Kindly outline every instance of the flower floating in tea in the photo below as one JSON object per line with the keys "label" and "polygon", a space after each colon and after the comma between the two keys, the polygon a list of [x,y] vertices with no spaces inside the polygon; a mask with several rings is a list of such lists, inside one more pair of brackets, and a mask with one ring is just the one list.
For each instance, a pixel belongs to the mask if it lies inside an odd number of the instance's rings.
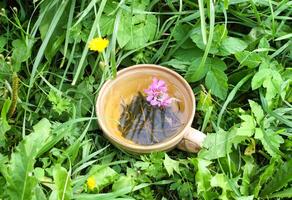
{"label": "flower floating in tea", "polygon": [[153,78],[153,81],[149,88],[143,91],[147,94],[147,98],[146,99],[152,106],[165,107],[169,106],[173,100],[173,98],[170,98],[167,92],[167,87],[164,81],[156,78]]}
{"label": "flower floating in tea", "polygon": [[[184,126],[180,119],[180,113],[176,110],[175,112],[172,106],[173,100],[175,98],[170,98],[167,92],[167,87],[164,81],[154,78],[152,83],[149,88],[143,91],[148,95],[146,97],[140,92],[135,96],[129,104],[122,104],[122,112],[119,121],[119,130],[125,138],[129,139],[138,144],[149,145],[161,142],[170,137],[176,134]],[[174,102],[178,104],[177,100]]]}

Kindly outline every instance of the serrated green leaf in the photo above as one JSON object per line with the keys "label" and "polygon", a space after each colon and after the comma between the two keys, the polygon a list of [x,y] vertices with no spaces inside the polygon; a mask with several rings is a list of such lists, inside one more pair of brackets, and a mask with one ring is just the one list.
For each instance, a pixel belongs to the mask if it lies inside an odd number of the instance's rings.
{"label": "serrated green leaf", "polygon": [[165,152],[165,158],[163,163],[164,163],[165,168],[167,171],[169,176],[173,176],[173,171],[178,172],[176,173],[180,174],[179,163],[178,161],[171,159]]}
{"label": "serrated green leaf", "polygon": [[272,195],[268,195],[268,198],[292,198],[292,187],[290,188],[289,188],[285,190],[271,194]]}
{"label": "serrated green leaf", "polygon": [[230,191],[231,189],[227,180],[227,177],[223,174],[221,174],[217,173],[216,175],[212,177],[211,182],[211,186],[214,187],[220,187],[222,190],[222,192],[220,196],[218,197],[223,200],[227,200],[229,199],[227,195],[227,191]]}
{"label": "serrated green leaf", "polygon": [[204,148],[200,150],[199,154],[199,158],[203,158],[209,160],[211,160],[226,156],[226,154],[230,153],[231,151],[232,145],[235,145],[241,142],[247,138],[245,137],[236,135],[236,129],[233,129],[228,132],[225,131],[221,129],[216,133],[208,134],[204,141],[203,146]]}
{"label": "serrated green leaf", "polygon": [[271,70],[269,69],[262,69],[260,70],[256,73],[252,79],[252,83],[251,85],[253,90],[257,89],[262,86],[262,85],[266,78],[270,76],[271,72]]}
{"label": "serrated green leaf", "polygon": [[272,160],[260,176],[258,181],[256,185],[253,193],[256,198],[258,197],[259,193],[260,192],[263,185],[271,178],[274,173],[275,168],[275,164],[274,160]]}
{"label": "serrated green leaf", "polygon": [[240,126],[237,130],[237,135],[250,137],[254,134],[256,125],[254,118],[250,115],[241,115],[240,117],[243,121]]}
{"label": "serrated green leaf", "polygon": [[203,194],[206,198],[207,192],[211,189],[211,185],[210,183],[212,176],[208,168],[208,167],[211,163],[210,161],[203,159],[198,158],[195,160],[195,164],[198,170],[196,173],[195,177],[197,186],[197,190],[198,194]]}
{"label": "serrated green leaf", "polygon": [[208,94],[204,93],[206,92],[200,91],[198,104],[197,105],[197,110],[204,111],[202,112],[207,112],[209,108],[213,106],[212,99],[210,93],[206,93]]}
{"label": "serrated green leaf", "polygon": [[66,169],[59,164],[56,164],[53,170],[53,176],[56,188],[58,199],[59,200],[67,200],[71,199],[72,195],[71,181],[70,174]]}
{"label": "serrated green leaf", "polygon": [[260,196],[265,197],[268,195],[273,193],[274,192],[278,191],[284,187],[287,186],[288,183],[292,181],[292,159],[289,160],[283,164],[281,164],[275,174],[273,175],[271,180],[265,185],[260,194]]}
{"label": "serrated green leaf", "polygon": [[257,123],[260,124],[264,117],[264,113],[263,110],[260,105],[255,102],[251,100],[248,100],[249,104],[251,108],[251,110],[253,114],[256,119]]}
{"label": "serrated green leaf", "polygon": [[281,152],[279,150],[280,144],[282,144],[284,142],[283,138],[272,130],[270,129],[266,129],[265,132],[260,128],[256,128],[255,133],[255,138],[260,140],[263,145],[265,150],[273,157],[279,157]]}
{"label": "serrated green leaf", "polygon": [[249,192],[251,181],[254,169],[255,169],[255,166],[251,159],[246,158],[245,161],[246,162],[244,166],[243,167],[242,183],[240,187],[240,191],[242,195],[247,196],[251,193]]}

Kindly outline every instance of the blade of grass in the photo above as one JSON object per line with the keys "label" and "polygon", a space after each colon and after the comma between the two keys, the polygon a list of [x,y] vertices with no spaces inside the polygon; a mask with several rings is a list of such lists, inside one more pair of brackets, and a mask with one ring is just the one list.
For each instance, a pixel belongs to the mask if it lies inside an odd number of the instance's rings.
{"label": "blade of grass", "polygon": [[75,85],[79,77],[79,75],[83,67],[84,62],[88,51],[88,45],[89,43],[93,38],[96,33],[98,25],[99,26],[101,15],[104,9],[105,5],[107,1],[108,0],[102,0],[100,6],[98,10],[98,12],[93,23],[90,33],[87,40],[86,45],[83,51],[81,58],[77,67],[77,69],[73,79],[72,85]]}
{"label": "blade of grass", "polygon": [[[65,9],[67,5],[68,1],[62,1],[62,2],[57,11],[56,12],[55,16],[53,18],[48,30],[49,30],[46,35],[42,44],[38,52],[32,68],[32,71],[30,77],[29,85],[26,97],[26,103],[28,103],[30,95],[31,88],[32,88],[35,77],[35,75],[43,57],[45,50],[50,39]],[[23,123],[22,135],[24,138],[25,134],[26,113],[27,112],[25,109]]]}
{"label": "blade of grass", "polygon": [[117,37],[120,21],[121,14],[121,10],[119,10],[116,16],[113,32],[111,40],[111,45],[108,52],[110,52],[110,56],[112,76],[115,77],[116,77],[117,70],[116,61],[116,45]]}
{"label": "blade of grass", "polygon": [[69,14],[67,25],[66,35],[64,47],[64,51],[63,55],[64,55],[60,65],[60,68],[62,68],[64,64],[66,58],[67,52],[69,41],[70,31],[72,23],[73,17],[75,6],[76,0],[72,0],[70,9]]}
{"label": "blade of grass", "polygon": [[203,42],[206,46],[207,43],[207,41],[206,26],[205,16],[204,7],[204,0],[198,0],[200,15],[201,26],[201,30],[202,34]]}
{"label": "blade of grass", "polygon": [[210,50],[213,38],[214,29],[215,25],[215,12],[214,5],[212,0],[210,0],[210,27],[208,40],[203,56],[201,61],[198,67],[197,73],[201,75],[204,70],[205,64],[209,51]]}
{"label": "blade of grass", "polygon": [[217,127],[220,127],[220,123],[224,112],[226,109],[228,105],[233,99],[235,96],[237,92],[245,82],[249,80],[253,75],[254,74],[249,74],[242,79],[242,80],[237,83],[237,84],[232,90],[229,94],[222,107],[218,116],[217,123]]}

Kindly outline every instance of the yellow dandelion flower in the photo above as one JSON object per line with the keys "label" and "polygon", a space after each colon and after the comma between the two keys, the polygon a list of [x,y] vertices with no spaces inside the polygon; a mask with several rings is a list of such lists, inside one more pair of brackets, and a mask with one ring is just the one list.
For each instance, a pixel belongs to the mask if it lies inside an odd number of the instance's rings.
{"label": "yellow dandelion flower", "polygon": [[87,180],[87,186],[89,190],[94,190],[94,189],[96,185],[96,181],[94,177],[95,176],[90,176]]}
{"label": "yellow dandelion flower", "polygon": [[89,43],[89,49],[93,51],[98,51],[99,53],[104,51],[104,50],[109,44],[109,40],[105,38],[104,39],[100,37],[92,39]]}

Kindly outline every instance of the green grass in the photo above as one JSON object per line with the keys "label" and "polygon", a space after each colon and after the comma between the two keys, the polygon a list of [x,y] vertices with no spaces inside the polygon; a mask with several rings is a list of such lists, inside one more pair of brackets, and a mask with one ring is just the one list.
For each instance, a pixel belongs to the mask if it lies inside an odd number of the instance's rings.
{"label": "green grass", "polygon": [[[280,1],[232,0],[216,1],[208,0],[191,1],[187,0],[143,1],[52,0],[35,1],[30,3],[21,0],[13,2],[5,0],[0,3],[0,130],[0,199],[132,199],[288,199],[292,197],[292,123],[292,67],[292,17],[292,3],[287,0]],[[103,83],[108,79],[115,77],[117,70],[136,64],[143,63],[160,64],[180,73],[190,84],[196,98],[197,108],[192,127],[206,132],[207,136],[201,151],[195,154],[175,150],[144,155],[131,155],[111,145],[103,136],[98,126],[94,108],[96,98]],[[88,49],[89,40],[96,37],[109,38],[110,44],[101,54]],[[96,179],[94,190],[90,190],[87,180],[90,176]]]}

